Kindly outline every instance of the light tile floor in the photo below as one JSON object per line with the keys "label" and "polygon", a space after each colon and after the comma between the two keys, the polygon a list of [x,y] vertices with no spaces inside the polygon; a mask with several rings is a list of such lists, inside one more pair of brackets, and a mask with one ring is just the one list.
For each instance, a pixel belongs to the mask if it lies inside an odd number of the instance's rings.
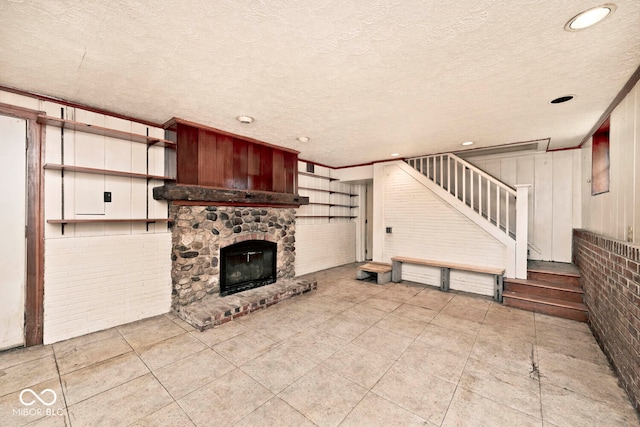
{"label": "light tile floor", "polygon": [[[208,426],[331,426],[422,425],[439,426],[639,426],[637,415],[586,325],[509,308],[483,298],[406,284],[379,285],[355,280],[355,264],[316,273],[318,290],[202,333],[198,332],[170,313],[54,344],[0,353],[0,425],[71,426]],[[25,388],[31,388],[45,403],[56,402],[47,407]]]}

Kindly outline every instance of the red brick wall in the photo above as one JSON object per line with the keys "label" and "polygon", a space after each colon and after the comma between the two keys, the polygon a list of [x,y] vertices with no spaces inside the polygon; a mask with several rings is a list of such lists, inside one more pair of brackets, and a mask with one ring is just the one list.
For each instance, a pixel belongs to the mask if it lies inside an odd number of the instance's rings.
{"label": "red brick wall", "polygon": [[640,247],[628,243],[610,239],[584,230],[575,229],[573,233],[573,260],[581,272],[581,281],[585,294],[585,302],[589,310],[589,320],[590,326],[601,347],[617,372],[622,383],[635,407],[640,410]]}

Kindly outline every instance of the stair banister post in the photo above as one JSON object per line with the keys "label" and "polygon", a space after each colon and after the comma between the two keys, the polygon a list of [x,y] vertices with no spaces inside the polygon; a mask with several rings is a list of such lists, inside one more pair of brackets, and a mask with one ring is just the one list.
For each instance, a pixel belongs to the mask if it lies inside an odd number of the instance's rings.
{"label": "stair banister post", "polygon": [[530,184],[524,184],[522,185],[516,185],[516,242],[516,278],[521,279],[527,279],[527,258],[528,230],[528,195]]}

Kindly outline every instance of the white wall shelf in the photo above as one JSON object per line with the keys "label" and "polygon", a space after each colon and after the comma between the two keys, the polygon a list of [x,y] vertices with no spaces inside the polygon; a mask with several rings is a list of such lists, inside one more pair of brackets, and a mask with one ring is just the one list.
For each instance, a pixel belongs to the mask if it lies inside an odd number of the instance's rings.
{"label": "white wall shelf", "polygon": [[309,205],[329,206],[330,207],[341,207],[356,208],[359,206],[354,205],[340,204],[328,203],[310,202]]}
{"label": "white wall shelf", "polygon": [[343,192],[339,191],[322,189],[318,188],[306,187],[299,187],[301,186],[297,187],[300,189],[323,192],[331,194],[338,194],[347,195],[352,197],[356,197],[358,195],[353,193]]}
{"label": "white wall shelf", "polygon": [[126,177],[146,179],[154,179],[168,181],[175,181],[175,178],[165,176],[119,171],[104,169],[90,168],[70,165],[50,164],[49,163],[44,165],[44,169],[65,171],[81,173]]}
{"label": "white wall shelf", "polygon": [[[46,223],[61,225],[61,232],[64,236],[65,225],[99,223],[143,223],[147,225],[147,232],[150,224],[159,223],[171,224],[171,220],[167,218],[149,218],[149,196],[148,196],[150,181],[157,180],[168,182],[176,182],[174,177],[149,173],[149,150],[153,147],[159,147],[172,150],[176,148],[176,143],[165,139],[133,133],[49,116],[41,116],[37,119],[39,123],[60,128],[61,138],[60,136],[62,156],[59,163],[46,163],[42,169],[60,171],[61,196],[60,194],[61,214],[59,218],[47,219]],[[65,172],[70,172],[93,175],[125,177],[146,180],[147,192],[146,208],[147,218],[134,217],[130,218],[65,218],[65,193],[64,188]],[[146,156],[139,160],[146,159],[146,164],[140,164],[138,170],[146,168],[147,173],[132,172],[119,170],[70,165],[65,164],[64,153],[64,134],[65,130],[101,136],[127,142],[146,145]],[[109,140],[105,140],[105,144],[109,144]]]}
{"label": "white wall shelf", "polygon": [[349,219],[357,218],[357,216],[339,215],[309,215],[311,216],[303,215],[299,215],[295,217],[298,218],[330,218],[328,219],[337,218],[351,218]]}
{"label": "white wall shelf", "polygon": [[162,223],[169,223],[173,221],[168,218],[130,218],[128,219],[53,219],[47,220],[47,223],[52,224],[73,224],[96,223]]}
{"label": "white wall shelf", "polygon": [[37,121],[42,124],[48,125],[71,130],[119,139],[149,145],[161,146],[167,148],[176,148],[176,143],[165,139],[137,134],[93,125],[49,116],[40,116]]}
{"label": "white wall shelf", "polygon": [[331,181],[338,181],[339,179],[325,176],[307,172],[300,172],[299,170],[298,174],[301,175],[306,176],[323,179]]}

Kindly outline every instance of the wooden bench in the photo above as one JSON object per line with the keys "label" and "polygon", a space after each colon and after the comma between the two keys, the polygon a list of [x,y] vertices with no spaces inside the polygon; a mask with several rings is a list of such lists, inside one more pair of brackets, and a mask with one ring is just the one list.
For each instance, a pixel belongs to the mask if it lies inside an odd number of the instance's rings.
{"label": "wooden bench", "polygon": [[375,274],[376,278],[377,284],[383,284],[388,282],[391,280],[392,272],[392,265],[387,263],[374,262],[370,262],[358,267],[357,266],[356,278],[360,280],[368,278]]}
{"label": "wooden bench", "polygon": [[492,267],[470,265],[422,259],[397,256],[399,257],[392,257],[392,281],[397,283],[402,281],[402,264],[405,263],[441,268],[440,289],[443,291],[449,291],[450,287],[450,270],[456,270],[487,274],[494,276],[494,300],[502,302],[503,281],[504,269]]}

